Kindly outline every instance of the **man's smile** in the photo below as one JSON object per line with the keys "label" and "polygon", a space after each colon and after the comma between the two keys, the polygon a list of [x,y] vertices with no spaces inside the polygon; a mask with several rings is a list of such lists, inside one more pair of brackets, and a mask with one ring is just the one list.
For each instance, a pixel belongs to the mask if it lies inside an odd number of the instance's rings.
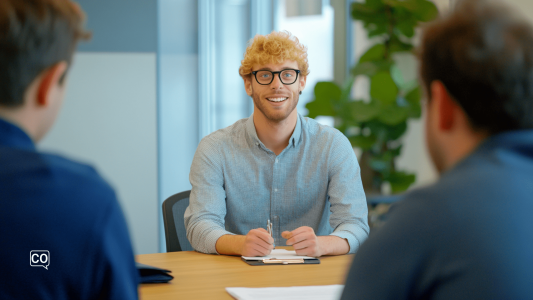
{"label": "man's smile", "polygon": [[269,97],[265,99],[269,100],[267,101],[274,102],[282,102],[288,99],[288,97]]}

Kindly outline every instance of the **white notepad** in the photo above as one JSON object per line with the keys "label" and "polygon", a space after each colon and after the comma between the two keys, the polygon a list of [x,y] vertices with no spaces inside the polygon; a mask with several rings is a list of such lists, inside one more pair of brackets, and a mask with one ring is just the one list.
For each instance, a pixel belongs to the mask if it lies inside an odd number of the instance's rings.
{"label": "white notepad", "polygon": [[254,288],[232,287],[227,287],[226,290],[233,298],[240,300],[292,300],[338,300],[341,296],[345,285],[326,285],[324,286],[307,286],[285,287]]}
{"label": "white notepad", "polygon": [[316,259],[315,257],[303,256],[298,256],[295,251],[291,251],[284,249],[274,249],[270,254],[266,256],[256,257],[249,257],[241,256],[246,260],[253,260],[274,259],[287,260],[296,259]]}

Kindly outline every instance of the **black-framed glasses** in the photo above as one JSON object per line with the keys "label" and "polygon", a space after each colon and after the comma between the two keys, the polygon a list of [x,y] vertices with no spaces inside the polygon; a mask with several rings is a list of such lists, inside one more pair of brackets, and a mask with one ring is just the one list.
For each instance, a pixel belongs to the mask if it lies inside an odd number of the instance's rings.
{"label": "black-framed glasses", "polygon": [[273,80],[275,75],[277,74],[281,82],[286,85],[290,85],[296,82],[297,79],[300,72],[300,70],[292,69],[285,69],[280,71],[275,72],[264,70],[252,71],[252,73],[255,77],[257,82],[262,85],[267,85],[271,84]]}

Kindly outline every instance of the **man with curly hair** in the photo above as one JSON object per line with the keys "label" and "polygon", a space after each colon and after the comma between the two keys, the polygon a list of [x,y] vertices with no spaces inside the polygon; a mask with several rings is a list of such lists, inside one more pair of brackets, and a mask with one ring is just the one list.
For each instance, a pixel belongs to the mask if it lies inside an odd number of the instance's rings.
{"label": "man with curly hair", "polygon": [[[185,213],[188,240],[197,251],[230,255],[261,256],[269,254],[275,245],[292,245],[298,254],[311,256],[334,255],[354,253],[368,235],[367,210],[365,195],[361,183],[359,165],[349,141],[339,131],[298,114],[296,107],[301,93],[305,87],[308,73],[307,48],[287,32],[273,32],[267,35],[257,35],[246,50],[239,70],[247,94],[253,99],[254,111],[252,116],[207,136],[200,142],[192,163],[190,177],[192,188],[189,206]],[[268,220],[272,220],[272,237],[265,229]]]}

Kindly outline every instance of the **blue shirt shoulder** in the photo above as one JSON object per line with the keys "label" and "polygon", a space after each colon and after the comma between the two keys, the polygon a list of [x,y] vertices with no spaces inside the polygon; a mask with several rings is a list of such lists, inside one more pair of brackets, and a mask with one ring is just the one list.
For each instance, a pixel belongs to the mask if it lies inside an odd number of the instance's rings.
{"label": "blue shirt shoulder", "polygon": [[[0,260],[0,289],[7,298],[36,299],[92,299],[100,297],[110,299],[137,299],[138,274],[135,267],[131,243],[125,220],[113,189],[97,173],[92,167],[55,155],[37,152],[29,137],[15,126],[0,120],[0,234],[4,246],[0,248],[0,256],[7,259]],[[38,250],[48,252],[47,268],[42,267],[42,262],[31,254]]]}
{"label": "blue shirt shoulder", "polygon": [[438,182],[430,186],[406,194],[403,200],[391,207],[389,218],[383,227],[372,233],[355,258],[347,280],[343,299],[528,299],[533,297],[533,261],[530,256],[533,251],[533,220],[530,215],[533,210],[533,183],[533,131],[505,133],[488,139],[473,153],[442,175]]}

